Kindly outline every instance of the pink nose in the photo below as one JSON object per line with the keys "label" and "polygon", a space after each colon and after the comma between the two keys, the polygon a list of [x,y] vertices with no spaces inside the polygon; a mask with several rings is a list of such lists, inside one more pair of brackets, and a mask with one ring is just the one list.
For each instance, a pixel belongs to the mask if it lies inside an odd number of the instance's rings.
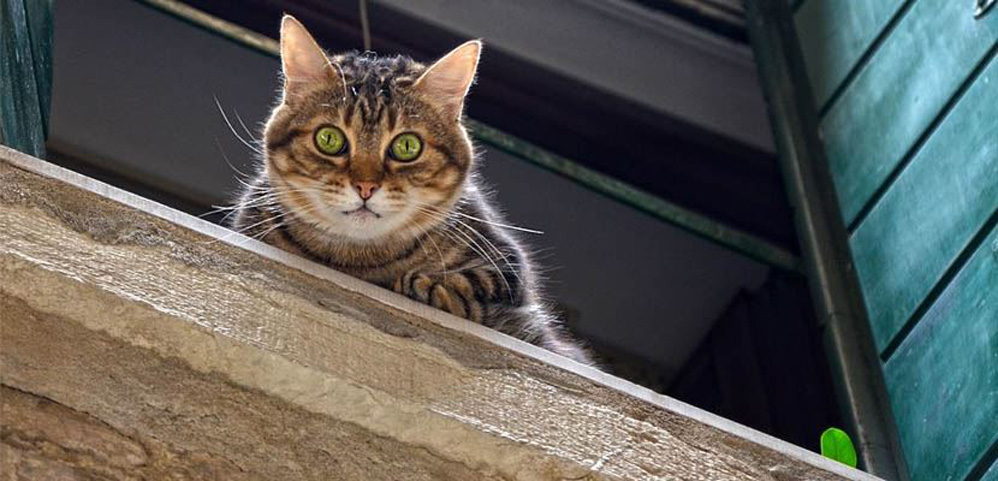
{"label": "pink nose", "polygon": [[354,182],[354,187],[362,199],[366,200],[370,199],[380,186],[379,184],[372,182],[360,181]]}

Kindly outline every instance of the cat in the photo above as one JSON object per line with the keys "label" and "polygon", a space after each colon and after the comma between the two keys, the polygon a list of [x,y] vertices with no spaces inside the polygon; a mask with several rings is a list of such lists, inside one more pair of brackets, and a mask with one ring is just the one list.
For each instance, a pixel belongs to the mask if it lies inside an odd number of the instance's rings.
{"label": "cat", "polygon": [[474,40],[461,45],[428,67],[404,56],[378,57],[369,52],[327,56],[301,23],[289,15],[282,19],[280,45],[284,83],[279,99],[264,128],[262,161],[257,174],[246,186],[234,208],[230,228],[454,314],[534,344],[587,365],[595,365],[587,349],[565,331],[542,298],[535,264],[490,201],[475,170],[476,155],[463,121],[463,102],[475,77],[482,43]]}

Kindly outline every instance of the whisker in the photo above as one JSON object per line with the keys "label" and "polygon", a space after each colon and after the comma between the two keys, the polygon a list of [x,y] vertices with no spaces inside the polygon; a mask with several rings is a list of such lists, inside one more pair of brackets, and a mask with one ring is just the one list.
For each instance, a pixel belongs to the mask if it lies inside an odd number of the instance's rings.
{"label": "whisker", "polygon": [[[275,230],[288,224],[281,219],[294,212],[287,211],[266,219],[260,222],[251,225],[237,231],[233,231],[218,240],[224,240],[233,234],[241,234],[259,225],[269,221],[275,221],[274,225],[258,233],[251,235],[246,235],[247,239],[261,240]],[[304,215],[314,211],[317,207],[310,206],[298,213]],[[237,246],[242,247],[245,243],[244,241]]]}
{"label": "whisker", "polygon": [[247,137],[253,140],[255,144],[260,145],[261,143],[260,139],[256,138],[256,136],[250,132],[246,125],[241,118],[241,117],[236,109],[233,109],[234,115],[242,128]]}
{"label": "whisker", "polygon": [[244,173],[234,166],[234,165],[230,160],[220,142],[217,137],[214,140],[214,141],[220,152],[226,164],[239,176],[235,178],[241,182],[245,182],[241,179],[244,178],[248,179],[252,177]]}
{"label": "whisker", "polygon": [[511,225],[496,222],[483,219],[460,212],[455,211],[454,214],[473,220],[497,227],[509,229],[532,234],[543,235],[543,231]]}
{"label": "whisker", "polygon": [[199,217],[203,217],[227,211],[233,212],[254,207],[260,207],[268,205],[271,205],[270,202],[258,202],[256,198],[251,200],[233,205],[223,206],[212,205],[213,210],[200,214]]}
{"label": "whisker", "polygon": [[223,218],[222,221],[226,219],[233,213],[239,210],[257,207],[264,207],[278,204],[279,196],[286,193],[307,192],[314,191],[309,188],[285,189],[272,189],[259,188],[260,194],[255,194],[247,199],[229,206],[218,206],[212,205],[213,210],[200,215],[202,217],[230,210],[230,214]]}
{"label": "whisker", "polygon": [[[490,248],[494,253],[498,255],[509,268],[511,273],[516,277],[519,282],[523,282],[519,275],[518,270],[510,262],[507,254],[500,250],[493,242],[472,226],[458,219],[450,219],[466,228],[482,240],[484,244]],[[434,212],[443,218],[444,214],[438,211],[430,211]],[[489,260],[493,261],[492,257],[488,256]],[[417,206],[417,209],[422,209],[421,207]]]}
{"label": "whisker", "polygon": [[233,126],[224,110],[221,105],[217,97],[213,96],[215,103],[227,126],[232,134],[242,143],[248,148],[259,155],[263,155],[262,151],[252,145],[242,137],[238,133]]}
{"label": "whisker", "polygon": [[290,210],[288,211],[282,212],[249,225],[241,227],[240,229],[233,229],[223,237],[207,242],[209,244],[216,242],[228,240],[229,237],[234,234],[243,234],[261,225],[271,221],[275,221],[293,213]]}
{"label": "whisker", "polygon": [[522,285],[522,281],[517,270],[510,262],[508,258],[508,255],[496,247],[494,243],[476,229],[464,222],[456,219],[454,220],[459,223],[476,235],[497,254],[501,257],[504,263],[509,267],[510,271]]}
{"label": "whisker", "polygon": [[[481,257],[488,261],[496,272],[505,287],[511,302],[514,301],[512,289],[502,270],[487,252],[482,248],[468,235],[459,230],[455,230],[454,232],[462,234],[467,241],[455,238]],[[469,240],[475,247],[468,243]]]}
{"label": "whisker", "polygon": [[[457,210],[453,210],[449,213],[497,227],[509,229],[532,234],[543,235],[543,231],[507,224],[497,222],[484,219],[461,212]],[[444,215],[444,212],[439,210],[439,208],[431,204],[421,202],[409,201],[417,205],[435,210]]]}
{"label": "whisker", "polygon": [[448,274],[448,269],[441,250],[435,240],[432,234],[426,236],[432,243],[437,251],[440,258],[442,269],[443,274],[446,278],[447,272]]}
{"label": "whisker", "polygon": [[[442,232],[449,235],[452,239],[459,242],[469,248],[480,257],[489,262],[493,268],[499,275],[509,294],[511,302],[514,301],[512,289],[508,281],[505,277],[504,272],[495,261],[479,243],[469,234],[460,229],[452,229],[445,228]],[[417,207],[417,211],[433,219],[441,220],[438,216],[434,218],[432,214],[441,215],[435,212],[422,210]],[[450,235],[451,234],[460,234],[463,238],[463,240]],[[510,267],[513,271],[514,277],[515,275],[519,281],[519,277],[515,270]]]}

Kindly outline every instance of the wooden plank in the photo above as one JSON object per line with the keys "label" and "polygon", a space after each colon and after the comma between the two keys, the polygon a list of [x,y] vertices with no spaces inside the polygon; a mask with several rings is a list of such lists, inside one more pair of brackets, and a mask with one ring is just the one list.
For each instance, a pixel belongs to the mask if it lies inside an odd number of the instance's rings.
{"label": "wooden plank", "polygon": [[825,115],[820,128],[844,218],[849,225],[864,206],[940,112],[972,70],[995,44],[998,37],[998,15],[990,15],[978,20],[973,18],[973,2],[946,0],[919,0],[909,11],[840,98]]}
{"label": "wooden plank", "polygon": [[975,234],[998,207],[998,132],[998,61],[993,60],[944,121],[852,236],[850,241],[856,267],[865,296],[872,329],[877,347],[882,352]]}
{"label": "wooden plank", "polygon": [[885,376],[912,481],[963,480],[988,448],[998,440],[998,312],[998,229],[994,229],[967,264],[885,365]]}
{"label": "wooden plank", "polygon": [[821,109],[895,14],[905,4],[903,0],[856,1],[852,0],[809,0],[794,14],[794,21],[807,72],[815,99],[815,108]]}

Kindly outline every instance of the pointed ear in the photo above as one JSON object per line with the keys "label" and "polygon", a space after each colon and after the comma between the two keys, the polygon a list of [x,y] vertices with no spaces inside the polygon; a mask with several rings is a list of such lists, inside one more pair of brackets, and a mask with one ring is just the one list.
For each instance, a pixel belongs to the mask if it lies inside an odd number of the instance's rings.
{"label": "pointed ear", "polygon": [[285,102],[304,91],[306,87],[320,83],[327,83],[341,89],[345,89],[342,73],[338,67],[331,63],[317,43],[300,22],[290,15],[285,15],[282,20],[280,41],[282,66],[284,75],[284,98]]}
{"label": "pointed ear", "polygon": [[459,118],[462,111],[464,99],[475,77],[482,45],[477,39],[465,43],[456,48],[428,68],[415,83],[414,89],[420,92],[429,99],[442,107],[446,115],[455,119]]}

